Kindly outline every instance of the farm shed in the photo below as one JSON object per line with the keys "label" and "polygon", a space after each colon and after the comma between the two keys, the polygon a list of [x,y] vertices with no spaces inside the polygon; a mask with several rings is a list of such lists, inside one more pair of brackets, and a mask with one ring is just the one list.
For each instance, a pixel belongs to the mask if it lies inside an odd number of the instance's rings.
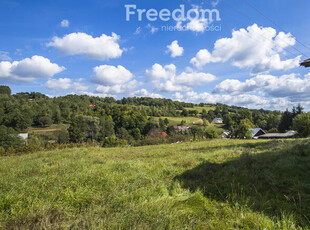
{"label": "farm shed", "polygon": [[259,136],[259,139],[281,139],[294,138],[297,133],[296,131],[290,131],[286,133],[269,133]]}
{"label": "farm shed", "polygon": [[253,138],[258,137],[267,133],[262,129],[260,128],[253,128],[251,129],[250,129],[252,137]]}

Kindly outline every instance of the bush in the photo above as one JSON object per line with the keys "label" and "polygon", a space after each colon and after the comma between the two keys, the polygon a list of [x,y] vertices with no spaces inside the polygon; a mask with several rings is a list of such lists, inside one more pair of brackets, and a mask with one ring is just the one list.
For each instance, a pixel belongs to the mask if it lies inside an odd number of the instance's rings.
{"label": "bush", "polygon": [[206,138],[208,138],[213,139],[218,137],[219,135],[215,127],[208,127],[205,132],[205,134],[204,132]]}
{"label": "bush", "polygon": [[69,142],[69,135],[67,131],[65,130],[60,130],[62,131],[58,131],[57,134],[57,143],[60,144],[65,144]]}
{"label": "bush", "polygon": [[0,146],[0,156],[6,155],[5,154],[5,149],[4,148]]}
{"label": "bush", "polygon": [[115,147],[116,145],[116,143],[117,141],[115,136],[111,136],[107,138],[106,138],[104,142],[103,147]]}
{"label": "bush", "polygon": [[15,152],[15,151],[14,147],[11,146],[9,147],[8,148],[6,151],[7,154],[14,154]]}

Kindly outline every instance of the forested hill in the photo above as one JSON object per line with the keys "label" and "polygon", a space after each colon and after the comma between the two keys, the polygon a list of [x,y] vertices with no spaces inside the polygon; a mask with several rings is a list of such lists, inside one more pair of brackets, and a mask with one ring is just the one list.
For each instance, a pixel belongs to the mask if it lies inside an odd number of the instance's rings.
{"label": "forested hill", "polygon": [[[47,126],[51,124],[66,123],[70,123],[73,117],[79,115],[93,116],[98,117],[106,115],[112,117],[115,122],[122,117],[131,114],[133,119],[136,114],[146,117],[180,117],[195,116],[207,119],[210,123],[215,117],[223,118],[228,124],[230,119],[237,122],[242,119],[247,118],[252,121],[257,125],[266,129],[277,127],[276,123],[279,119],[274,118],[281,115],[279,111],[256,110],[251,110],[244,108],[219,104],[216,105],[203,103],[197,104],[174,101],[170,99],[160,99],[141,97],[143,98],[124,98],[120,100],[116,100],[110,97],[103,98],[84,95],[70,95],[54,98],[50,98],[43,94],[34,92],[28,93],[18,93],[14,95],[10,95],[9,91],[2,90],[0,104],[0,124],[5,126],[14,128],[15,130],[22,131],[26,129],[30,126]],[[94,107],[89,106],[94,104]]]}
{"label": "forested hill", "polygon": [[[40,93],[19,93],[12,95],[9,87],[0,85],[0,147],[6,149],[11,146],[17,147],[21,144],[12,137],[23,132],[30,133],[31,129],[45,128],[52,132],[52,125],[62,125],[61,132],[55,137],[39,135],[40,140],[44,145],[48,142],[55,141],[59,143],[82,143],[88,141],[115,145],[115,140],[123,140],[130,144],[145,140],[150,136],[167,135],[171,137],[178,133],[196,138],[215,138],[225,130],[230,131],[233,137],[242,138],[250,137],[249,128],[259,127],[267,131],[283,132],[292,128],[293,120],[297,115],[303,113],[303,108],[299,106],[290,111],[282,113],[278,111],[256,110],[221,104],[207,104],[203,103],[197,104],[174,101],[167,99],[141,98],[124,98],[119,100],[109,97],[105,98],[82,95],[69,95],[61,97],[51,98]],[[191,127],[187,132],[179,132],[174,129],[176,125]],[[219,127],[211,124],[214,118],[220,118],[224,121]]]}

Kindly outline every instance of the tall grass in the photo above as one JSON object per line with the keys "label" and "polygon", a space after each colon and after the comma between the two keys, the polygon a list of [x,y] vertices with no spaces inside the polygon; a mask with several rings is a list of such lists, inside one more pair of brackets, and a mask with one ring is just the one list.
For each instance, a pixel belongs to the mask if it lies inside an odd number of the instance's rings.
{"label": "tall grass", "polygon": [[[295,229],[308,228],[309,206],[309,196],[306,191],[310,184],[310,179],[301,178],[310,163],[310,153],[307,149],[307,141],[257,141],[235,140],[215,140],[203,142],[127,148],[78,148],[41,152],[25,155],[0,157],[0,228],[7,229]],[[253,173],[260,174],[254,181],[260,180],[261,185],[256,192],[247,174],[254,169]],[[277,170],[271,170],[276,166],[287,173],[281,177]],[[295,162],[292,169],[286,160]],[[264,186],[267,182],[274,183],[272,187]],[[277,210],[272,206],[284,203]],[[280,184],[276,182],[280,177]],[[237,176],[234,172],[242,174]],[[287,188],[291,193],[286,193]]]}

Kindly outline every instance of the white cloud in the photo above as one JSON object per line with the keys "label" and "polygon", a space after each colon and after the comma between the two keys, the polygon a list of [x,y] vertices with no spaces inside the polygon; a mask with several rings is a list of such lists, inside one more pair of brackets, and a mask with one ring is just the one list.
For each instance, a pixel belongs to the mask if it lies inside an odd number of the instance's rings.
{"label": "white cloud", "polygon": [[149,29],[149,30],[152,34],[156,33],[159,29],[158,28],[153,26],[149,24],[145,27],[148,29]]}
{"label": "white cloud", "polygon": [[270,75],[259,75],[247,80],[243,82],[237,80],[229,79],[225,80],[219,84],[214,88],[213,93],[219,94],[221,93],[234,95],[238,95],[243,94],[249,92],[254,92],[259,93],[267,97],[279,98],[284,97],[289,98],[290,101],[304,101],[310,99],[310,79],[307,75],[303,78],[298,77],[296,74],[291,74],[289,75],[285,75],[278,77]]}
{"label": "white cloud", "polygon": [[89,88],[89,86],[83,84],[82,81],[85,80],[81,78],[72,83],[72,88],[76,91],[87,91]]}
{"label": "white cloud", "polygon": [[45,84],[46,87],[51,90],[56,91],[62,91],[70,89],[80,92],[88,90],[89,87],[85,85],[82,83],[83,79],[82,78],[78,79],[62,78],[58,78],[60,79],[49,79]]}
{"label": "white cloud", "polygon": [[70,23],[67,19],[63,19],[65,20],[62,20],[60,25],[62,26],[60,27],[65,27],[63,28],[69,27]]}
{"label": "white cloud", "polygon": [[255,24],[246,29],[242,29],[232,32],[232,38],[223,38],[216,41],[214,45],[214,49],[211,54],[207,49],[200,50],[195,57],[190,60],[192,64],[199,68],[209,63],[225,62],[230,61],[232,65],[240,68],[251,67],[253,74],[271,71],[272,70],[288,70],[299,66],[301,56],[283,61],[282,61],[279,54],[284,53],[285,48],[295,45],[295,38],[290,33],[286,34],[281,31],[278,35],[275,29],[270,28],[259,27]]}
{"label": "white cloud", "polygon": [[179,85],[174,82],[174,81],[169,80],[167,81],[162,83],[158,81],[154,81],[152,82],[153,84],[154,90],[160,92],[172,92],[181,91],[179,92],[187,91],[191,90],[191,88],[183,85]]}
{"label": "white cloud", "polygon": [[99,37],[93,37],[85,33],[78,32],[80,33],[73,33],[66,35],[62,38],[56,37],[53,38],[53,41],[47,44],[48,47],[54,47],[66,55],[84,55],[91,59],[104,60],[108,60],[114,58],[118,58],[122,56],[123,50],[119,47],[118,41],[120,37],[116,34],[112,32],[112,36],[108,36],[103,34]]}
{"label": "white cloud", "polygon": [[117,67],[108,65],[102,65],[94,68],[95,75],[93,76],[92,77],[92,81],[99,84],[108,86],[115,85],[119,84],[117,85],[123,84],[129,81],[133,78],[133,74],[123,66],[119,65]]}
{"label": "white cloud", "polygon": [[200,18],[198,19],[193,19],[189,20],[183,25],[182,21],[178,21],[176,25],[176,28],[180,31],[187,30],[192,31],[198,33],[204,33],[207,28],[209,24],[207,19]]}
{"label": "white cloud", "polygon": [[76,95],[86,95],[96,97],[100,97],[104,98],[107,97],[111,97],[116,98],[116,95],[113,95],[101,93],[91,92],[85,91],[83,92],[72,92],[69,94]]}
{"label": "white cloud", "polygon": [[187,91],[191,90],[195,87],[199,87],[206,83],[214,81],[217,78],[213,75],[208,73],[196,72],[193,71],[183,72],[177,76],[176,71],[176,66],[172,64],[163,66],[157,63],[153,65],[151,70],[146,70],[146,74],[151,81],[152,79],[153,86],[156,91],[163,92],[183,91]]}
{"label": "white cloud", "polygon": [[184,94],[176,93],[173,97],[175,100],[188,102],[199,103],[201,102],[206,103],[221,103],[231,105],[241,106],[253,109],[259,109],[263,108],[268,109],[272,109],[283,110],[289,107],[293,107],[293,103],[284,98],[276,99],[269,99],[255,95],[243,94],[235,96],[231,95],[215,95],[204,92],[205,93],[199,93],[192,91]]}
{"label": "white cloud", "polygon": [[110,86],[101,85],[97,86],[96,91],[96,93],[110,94],[114,95],[118,94],[129,93],[131,92],[141,84],[142,83],[135,81],[137,80],[134,80],[127,82],[123,84],[118,84]]}
{"label": "white cloud", "polygon": [[205,83],[208,83],[213,81],[217,78],[213,75],[208,73],[198,72],[183,72],[175,78],[175,82],[178,84],[184,85],[190,87],[198,87]]}
{"label": "white cloud", "polygon": [[46,82],[45,86],[49,89],[59,91],[64,90],[68,90],[71,86],[71,82],[73,81],[69,78],[61,78],[57,79],[50,79]]}
{"label": "white cloud", "polygon": [[171,52],[169,53],[171,53],[171,57],[175,58],[174,57],[182,56],[184,51],[183,47],[180,47],[177,40],[174,41],[169,45],[166,47],[168,48],[167,53]]}
{"label": "white cloud", "polygon": [[131,94],[132,97],[144,97],[159,98],[163,98],[163,96],[159,94],[153,93],[148,92],[146,89],[141,89],[132,93]]}
{"label": "white cloud", "polygon": [[49,59],[41,56],[34,56],[31,58],[26,58],[20,61],[8,62],[6,61],[0,62],[0,81],[5,82],[10,82],[14,83],[23,82],[30,82],[36,79],[41,78],[48,78],[53,76],[58,73],[62,72],[66,68],[53,63],[51,63]]}
{"label": "white cloud", "polygon": [[176,72],[176,66],[173,64],[167,65],[163,67],[163,66],[157,63],[153,65],[151,70],[146,70],[146,74],[150,81],[151,80],[157,80],[162,79],[166,80],[171,79],[175,76]]}
{"label": "white cloud", "polygon": [[13,60],[9,57],[9,53],[4,51],[0,51],[0,60],[3,61],[10,61]]}
{"label": "white cloud", "polygon": [[195,19],[191,20],[188,24],[187,22],[186,27],[189,31],[190,30],[194,32],[204,32],[206,29],[208,25],[208,20],[206,19]]}

